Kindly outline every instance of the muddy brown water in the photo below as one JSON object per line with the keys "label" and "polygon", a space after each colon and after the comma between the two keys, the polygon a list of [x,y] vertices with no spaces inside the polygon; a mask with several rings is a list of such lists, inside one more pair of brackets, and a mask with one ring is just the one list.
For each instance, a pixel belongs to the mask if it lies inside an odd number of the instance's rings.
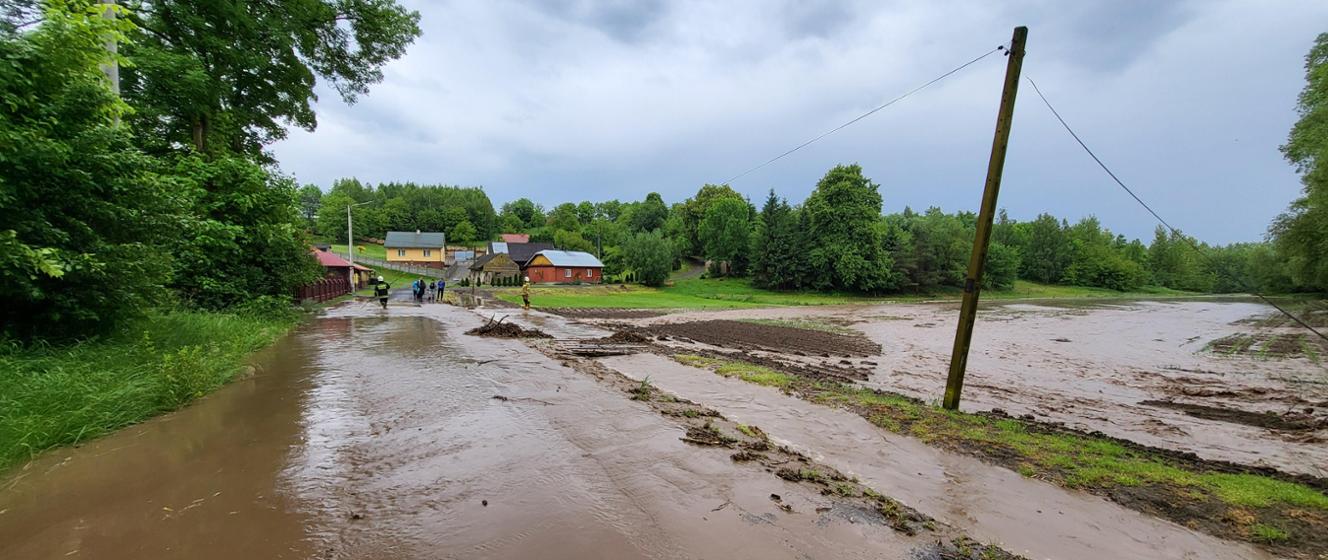
{"label": "muddy brown water", "polygon": [[[1197,453],[1203,458],[1269,466],[1289,472],[1328,477],[1328,429],[1279,430],[1230,420],[1266,413],[1306,415],[1312,424],[1328,415],[1328,356],[1287,358],[1219,354],[1204,349],[1209,341],[1258,328],[1249,324],[1274,312],[1270,306],[1246,301],[1199,300],[1159,302],[1152,301],[993,303],[981,308],[971,350],[962,408],[973,412],[998,408],[1015,415],[1031,414],[1043,421],[1060,422],[1080,430],[1097,431],[1147,445]],[[954,304],[893,304],[887,305],[752,309],[686,313],[631,321],[639,325],[719,319],[771,318],[826,319],[855,328],[882,346],[881,356],[854,363],[873,370],[864,385],[936,403],[944,392],[957,312]],[[1186,414],[1185,405],[1234,411],[1227,416]],[[1293,327],[1277,327],[1260,332],[1295,333]],[[1182,404],[1178,406],[1150,405],[1157,400]]]}
{"label": "muddy brown water", "polygon": [[[921,537],[907,537],[834,508],[818,513],[826,498],[753,467],[732,463],[725,451],[697,448],[678,440],[683,430],[658,414],[515,341],[466,337],[460,332],[483,323],[477,316],[448,306],[394,307],[387,313],[353,302],[298,330],[255,359],[256,372],[178,412],[127,429],[78,448],[56,450],[0,477],[0,559],[84,558],[816,558],[909,558],[929,544]],[[784,513],[768,495],[779,494],[797,513]]]}
{"label": "muddy brown water", "polygon": [[774,389],[719,376],[707,370],[683,365],[653,354],[598,358],[599,362],[636,379],[647,378],[660,389],[713,408],[734,421],[760,426],[777,443],[789,446],[861,480],[866,485],[953,526],[959,527],[980,541],[1000,544],[1006,550],[1032,558],[1115,559],[1270,559],[1268,554],[1244,543],[1229,542],[1130,510],[1098,497],[1057,487],[968,457],[929,447],[919,441],[882,430],[854,413],[810,403]]}

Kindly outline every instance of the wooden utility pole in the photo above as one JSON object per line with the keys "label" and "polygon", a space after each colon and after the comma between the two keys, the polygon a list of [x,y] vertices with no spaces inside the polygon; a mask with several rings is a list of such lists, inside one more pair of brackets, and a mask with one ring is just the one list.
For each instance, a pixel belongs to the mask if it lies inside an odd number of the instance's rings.
{"label": "wooden utility pole", "polygon": [[1014,29],[1010,48],[1008,52],[1007,70],[1000,104],[987,175],[976,228],[976,234],[963,293],[963,298],[943,404],[945,409],[958,410],[976,314],[980,290],[1006,154],[1027,35],[1027,27],[1019,26]]}

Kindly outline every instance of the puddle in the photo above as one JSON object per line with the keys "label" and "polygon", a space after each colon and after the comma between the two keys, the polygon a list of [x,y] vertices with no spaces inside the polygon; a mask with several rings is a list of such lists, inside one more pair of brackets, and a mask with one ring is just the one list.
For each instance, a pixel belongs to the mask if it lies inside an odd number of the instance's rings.
{"label": "puddle", "polygon": [[[732,463],[726,451],[696,448],[680,441],[681,428],[642,405],[514,341],[463,336],[485,319],[450,306],[394,307],[386,313],[369,304],[350,303],[297,330],[256,359],[257,375],[234,383],[184,410],[125,430],[76,449],[57,450],[0,477],[0,558],[436,558],[905,558],[929,544],[835,510],[824,497],[751,466]],[[795,513],[783,511],[768,495],[779,494]],[[560,325],[537,314],[527,322],[547,322],[551,333]]]}
{"label": "puddle", "polygon": [[774,439],[842,471],[859,476],[865,484],[964,531],[977,540],[1000,544],[1007,550],[1033,558],[1248,559],[1270,557],[1249,545],[1227,542],[1138,513],[1090,495],[1064,490],[973,459],[931,448],[915,440],[882,431],[855,414],[807,402],[772,389],[721,376],[650,354],[600,358],[598,362],[636,379],[648,377],[654,386],[715,409],[733,421],[758,425]]}

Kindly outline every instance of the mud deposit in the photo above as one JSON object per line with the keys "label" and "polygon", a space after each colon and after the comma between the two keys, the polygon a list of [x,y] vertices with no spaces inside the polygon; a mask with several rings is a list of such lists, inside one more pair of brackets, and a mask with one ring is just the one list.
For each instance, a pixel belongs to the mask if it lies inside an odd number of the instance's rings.
{"label": "mud deposit", "polygon": [[[54,451],[0,477],[0,558],[513,558],[951,558],[972,547],[971,541],[912,522],[917,536],[889,527],[888,515],[862,496],[834,496],[832,470],[820,482],[776,477],[760,459],[736,461],[739,452],[775,458],[779,450],[759,451],[760,440],[717,418],[712,423],[719,446],[683,442],[696,419],[683,407],[672,417],[654,406],[684,407],[686,403],[630,399],[623,390],[552,361],[519,341],[462,335],[485,321],[451,306],[396,307],[385,313],[369,305],[347,304],[299,330],[256,360],[257,374],[234,383],[190,407],[77,448]],[[817,463],[806,457],[796,463],[815,471]]]}
{"label": "mud deposit", "polygon": [[[1272,349],[1262,352],[1215,351],[1211,342],[1235,340],[1294,341],[1302,348],[1310,348],[1300,331],[1270,318],[1275,310],[1265,305],[1241,301],[1116,302],[993,303],[980,309],[971,352],[962,408],[968,412],[1001,409],[1016,417],[1030,415],[1042,422],[1059,423],[1084,432],[1098,432],[1149,446],[1194,453],[1199,457],[1322,477],[1328,472],[1328,351],[1317,357]],[[793,350],[779,348],[782,339],[817,337],[824,333],[796,329],[799,336],[734,341],[712,337],[713,345],[678,340],[656,341],[679,353],[714,354],[742,345],[749,356],[731,356],[794,372],[852,370],[862,385],[931,402],[943,395],[957,310],[954,304],[893,304],[878,306],[832,306],[692,312],[625,322],[656,332],[692,332],[696,323],[733,323],[749,319],[811,321],[847,324],[881,346],[880,356],[825,358],[794,345]],[[1197,406],[1251,414],[1196,412]],[[1153,406],[1158,402],[1186,403],[1187,407]],[[1267,413],[1293,422],[1264,421]]]}
{"label": "mud deposit", "polygon": [[881,346],[865,337],[781,326],[726,320],[703,320],[690,322],[661,324],[649,328],[653,334],[687,339],[706,344],[737,349],[775,351],[801,356],[834,357],[861,357],[877,355],[881,352]]}
{"label": "mud deposit", "polygon": [[1272,412],[1253,412],[1229,408],[1165,401],[1150,400],[1139,403],[1145,405],[1179,410],[1193,417],[1234,423],[1277,430],[1298,431],[1310,431],[1328,428],[1328,418],[1316,417],[1312,414],[1314,408],[1306,408],[1309,412],[1297,411],[1280,414]]}

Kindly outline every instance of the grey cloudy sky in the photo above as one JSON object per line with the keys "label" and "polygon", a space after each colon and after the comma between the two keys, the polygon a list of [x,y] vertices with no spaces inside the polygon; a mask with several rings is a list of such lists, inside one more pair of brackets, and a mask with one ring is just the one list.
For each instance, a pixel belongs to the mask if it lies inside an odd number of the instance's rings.
{"label": "grey cloudy sky", "polygon": [[[693,194],[704,183],[724,180],[1009,40],[1013,25],[1030,26],[1026,70],[1101,158],[1173,224],[1209,242],[1260,240],[1270,220],[1300,192],[1299,180],[1277,151],[1295,117],[1294,100],[1303,84],[1303,58],[1317,33],[1328,31],[1328,1],[1197,0],[1188,2],[1027,0],[1014,2],[626,1],[418,1],[404,2],[421,13],[423,34],[405,57],[386,66],[384,82],[351,107],[321,88],[316,132],[295,131],[273,149],[285,171],[327,189],[335,178],[483,186],[496,205],[524,196],[548,206],[567,200],[639,199],[656,190],[671,204]],[[797,204],[835,163],[858,163],[881,187],[887,212],[939,206],[948,211],[977,209],[1006,59],[993,55],[958,74],[732,185],[759,204],[770,188]],[[1021,87],[1000,203],[1015,218],[1028,219],[1043,211],[1073,219],[1094,213],[1112,230],[1147,240],[1156,224],[1076,147],[1026,84]]]}

